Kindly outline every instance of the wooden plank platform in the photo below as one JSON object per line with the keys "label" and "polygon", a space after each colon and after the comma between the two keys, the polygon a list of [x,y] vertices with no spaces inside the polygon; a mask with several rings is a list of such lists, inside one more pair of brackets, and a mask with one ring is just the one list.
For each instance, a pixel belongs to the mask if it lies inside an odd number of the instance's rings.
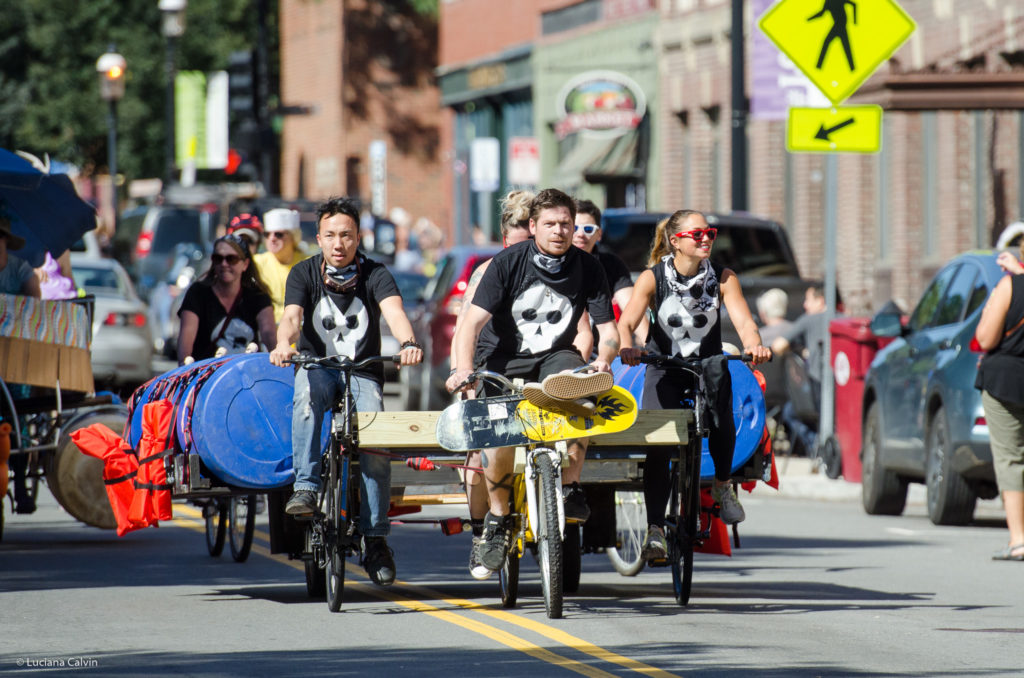
{"label": "wooden plank platform", "polygon": [[[440,449],[435,436],[436,422],[440,415],[439,411],[408,412],[404,411],[389,412],[358,412],[359,439],[362,446],[387,448],[395,450],[419,448],[426,449]],[[692,410],[640,410],[635,424],[627,431],[593,437],[590,444],[595,446],[615,446],[678,445],[687,443],[687,427],[693,415]]]}

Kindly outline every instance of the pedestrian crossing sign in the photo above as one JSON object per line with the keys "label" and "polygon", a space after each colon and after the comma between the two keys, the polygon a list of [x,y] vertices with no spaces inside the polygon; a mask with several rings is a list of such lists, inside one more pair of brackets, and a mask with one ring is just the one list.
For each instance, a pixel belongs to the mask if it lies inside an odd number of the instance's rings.
{"label": "pedestrian crossing sign", "polygon": [[872,73],[902,45],[916,28],[915,21],[893,0],[779,0],[765,12],[758,23],[761,30],[822,92],[832,103],[837,104],[849,97]]}
{"label": "pedestrian crossing sign", "polygon": [[882,108],[875,105],[859,106],[840,106],[829,108],[790,108],[788,112],[786,145],[789,152],[822,153],[878,153],[881,143]]}

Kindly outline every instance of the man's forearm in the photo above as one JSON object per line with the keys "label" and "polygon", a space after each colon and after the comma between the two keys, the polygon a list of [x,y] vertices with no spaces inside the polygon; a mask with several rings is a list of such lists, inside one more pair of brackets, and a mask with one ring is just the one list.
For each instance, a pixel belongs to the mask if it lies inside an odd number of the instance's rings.
{"label": "man's forearm", "polygon": [[599,343],[598,350],[598,359],[610,364],[618,354],[620,346],[618,331],[614,322],[607,322],[598,326]]}

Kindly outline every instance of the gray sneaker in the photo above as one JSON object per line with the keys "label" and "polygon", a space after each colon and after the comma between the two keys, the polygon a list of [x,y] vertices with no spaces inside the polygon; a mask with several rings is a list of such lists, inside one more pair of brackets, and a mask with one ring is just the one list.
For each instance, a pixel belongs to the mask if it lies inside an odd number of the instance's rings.
{"label": "gray sneaker", "polygon": [[512,519],[511,515],[501,516],[496,516],[488,512],[484,522],[484,530],[479,547],[480,564],[491,572],[496,572],[503,567],[511,545]]}
{"label": "gray sneaker", "polygon": [[721,484],[714,482],[712,486],[712,500],[720,506],[719,517],[726,525],[731,525],[739,523],[745,520],[745,512],[736,495],[731,483]]}
{"label": "gray sneaker", "polygon": [[668,557],[668,547],[663,527],[652,525],[648,528],[642,548],[641,557],[644,561],[650,561],[663,560]]}
{"label": "gray sneaker", "polygon": [[285,506],[285,513],[291,515],[309,515],[315,513],[317,506],[317,496],[315,492],[308,490],[297,490],[293,494]]}
{"label": "gray sneaker", "polygon": [[472,577],[477,580],[487,580],[493,572],[483,565],[480,558],[480,552],[483,541],[483,537],[473,537],[471,550],[469,560],[469,570]]}

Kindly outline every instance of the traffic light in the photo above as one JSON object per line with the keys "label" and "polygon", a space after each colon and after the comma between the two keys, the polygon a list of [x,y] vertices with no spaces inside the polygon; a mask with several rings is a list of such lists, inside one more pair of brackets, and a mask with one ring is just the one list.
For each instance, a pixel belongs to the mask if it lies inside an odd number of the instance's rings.
{"label": "traffic light", "polygon": [[253,51],[237,51],[231,53],[229,57],[229,111],[233,121],[256,117],[256,85],[254,66],[255,62]]}

